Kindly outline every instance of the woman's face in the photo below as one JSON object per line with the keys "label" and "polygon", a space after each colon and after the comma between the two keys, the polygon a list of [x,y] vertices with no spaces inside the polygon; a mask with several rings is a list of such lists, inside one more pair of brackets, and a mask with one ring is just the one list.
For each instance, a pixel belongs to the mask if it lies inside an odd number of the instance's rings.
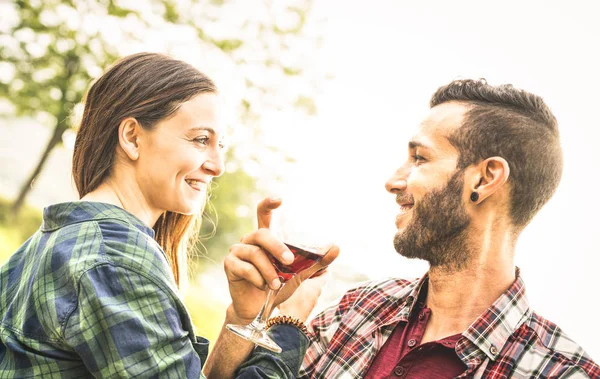
{"label": "woman's face", "polygon": [[160,122],[150,131],[142,130],[138,139],[139,158],[136,162],[136,179],[142,194],[152,211],[164,212],[169,211],[185,214],[196,214],[202,209],[210,181],[224,172],[224,156],[221,131],[221,109],[218,96],[214,94],[200,94],[181,105],[173,116]]}

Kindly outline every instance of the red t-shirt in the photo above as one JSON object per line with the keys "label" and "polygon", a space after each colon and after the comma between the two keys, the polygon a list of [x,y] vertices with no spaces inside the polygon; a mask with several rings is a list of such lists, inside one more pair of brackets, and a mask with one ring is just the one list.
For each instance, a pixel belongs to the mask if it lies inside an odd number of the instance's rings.
{"label": "red t-shirt", "polygon": [[366,374],[365,379],[401,378],[408,379],[432,379],[453,378],[464,372],[468,368],[457,355],[455,351],[456,344],[460,338],[461,334],[450,336],[437,341],[430,342],[420,345],[428,321],[431,314],[431,310],[418,301],[408,323],[404,322],[399,323],[378,353]]}

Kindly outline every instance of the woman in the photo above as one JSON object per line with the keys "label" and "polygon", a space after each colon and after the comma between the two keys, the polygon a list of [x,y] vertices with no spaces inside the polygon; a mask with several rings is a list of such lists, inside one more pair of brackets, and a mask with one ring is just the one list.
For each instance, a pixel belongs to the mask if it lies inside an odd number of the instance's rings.
{"label": "woman", "polygon": [[[196,219],[202,212],[211,179],[223,174],[223,158],[217,89],[211,80],[188,64],[159,54],[141,53],[120,60],[93,84],[86,97],[85,107],[74,150],[73,175],[81,201],[53,205],[45,208],[42,226],[10,259],[0,270],[0,377],[203,377],[202,370],[208,351],[208,341],[196,335],[178,288],[186,279],[186,242],[197,233]],[[259,249],[247,257],[235,257],[236,265],[225,270],[233,284],[232,303],[227,312],[226,322],[243,322],[254,317],[260,305],[255,286],[262,287],[265,282],[277,287],[274,269],[263,265],[267,252]],[[221,335],[204,372],[210,376],[232,376],[235,369],[250,354],[251,344],[227,335]],[[256,351],[239,372],[240,376],[293,376],[296,369],[279,355]],[[271,330],[281,341],[292,343],[303,335],[290,325],[278,325]],[[285,247],[272,254],[284,263]],[[243,260],[251,265],[253,270],[238,270]],[[316,296],[309,291],[307,304],[314,306]],[[253,297],[242,296],[250,291]]]}

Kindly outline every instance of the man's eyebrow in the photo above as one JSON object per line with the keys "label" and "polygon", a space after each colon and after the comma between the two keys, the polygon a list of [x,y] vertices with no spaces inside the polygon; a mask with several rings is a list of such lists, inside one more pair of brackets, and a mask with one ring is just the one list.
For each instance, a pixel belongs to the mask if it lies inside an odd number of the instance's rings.
{"label": "man's eyebrow", "polygon": [[431,149],[431,147],[424,144],[418,141],[411,141],[407,144],[410,149],[421,148]]}

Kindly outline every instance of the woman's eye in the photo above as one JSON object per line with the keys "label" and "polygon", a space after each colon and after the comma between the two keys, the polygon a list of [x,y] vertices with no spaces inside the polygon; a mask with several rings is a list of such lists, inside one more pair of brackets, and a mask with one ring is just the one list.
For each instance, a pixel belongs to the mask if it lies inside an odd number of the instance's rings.
{"label": "woman's eye", "polygon": [[208,145],[209,139],[209,137],[197,137],[199,138],[195,138],[194,141],[195,142],[199,144],[206,145]]}

